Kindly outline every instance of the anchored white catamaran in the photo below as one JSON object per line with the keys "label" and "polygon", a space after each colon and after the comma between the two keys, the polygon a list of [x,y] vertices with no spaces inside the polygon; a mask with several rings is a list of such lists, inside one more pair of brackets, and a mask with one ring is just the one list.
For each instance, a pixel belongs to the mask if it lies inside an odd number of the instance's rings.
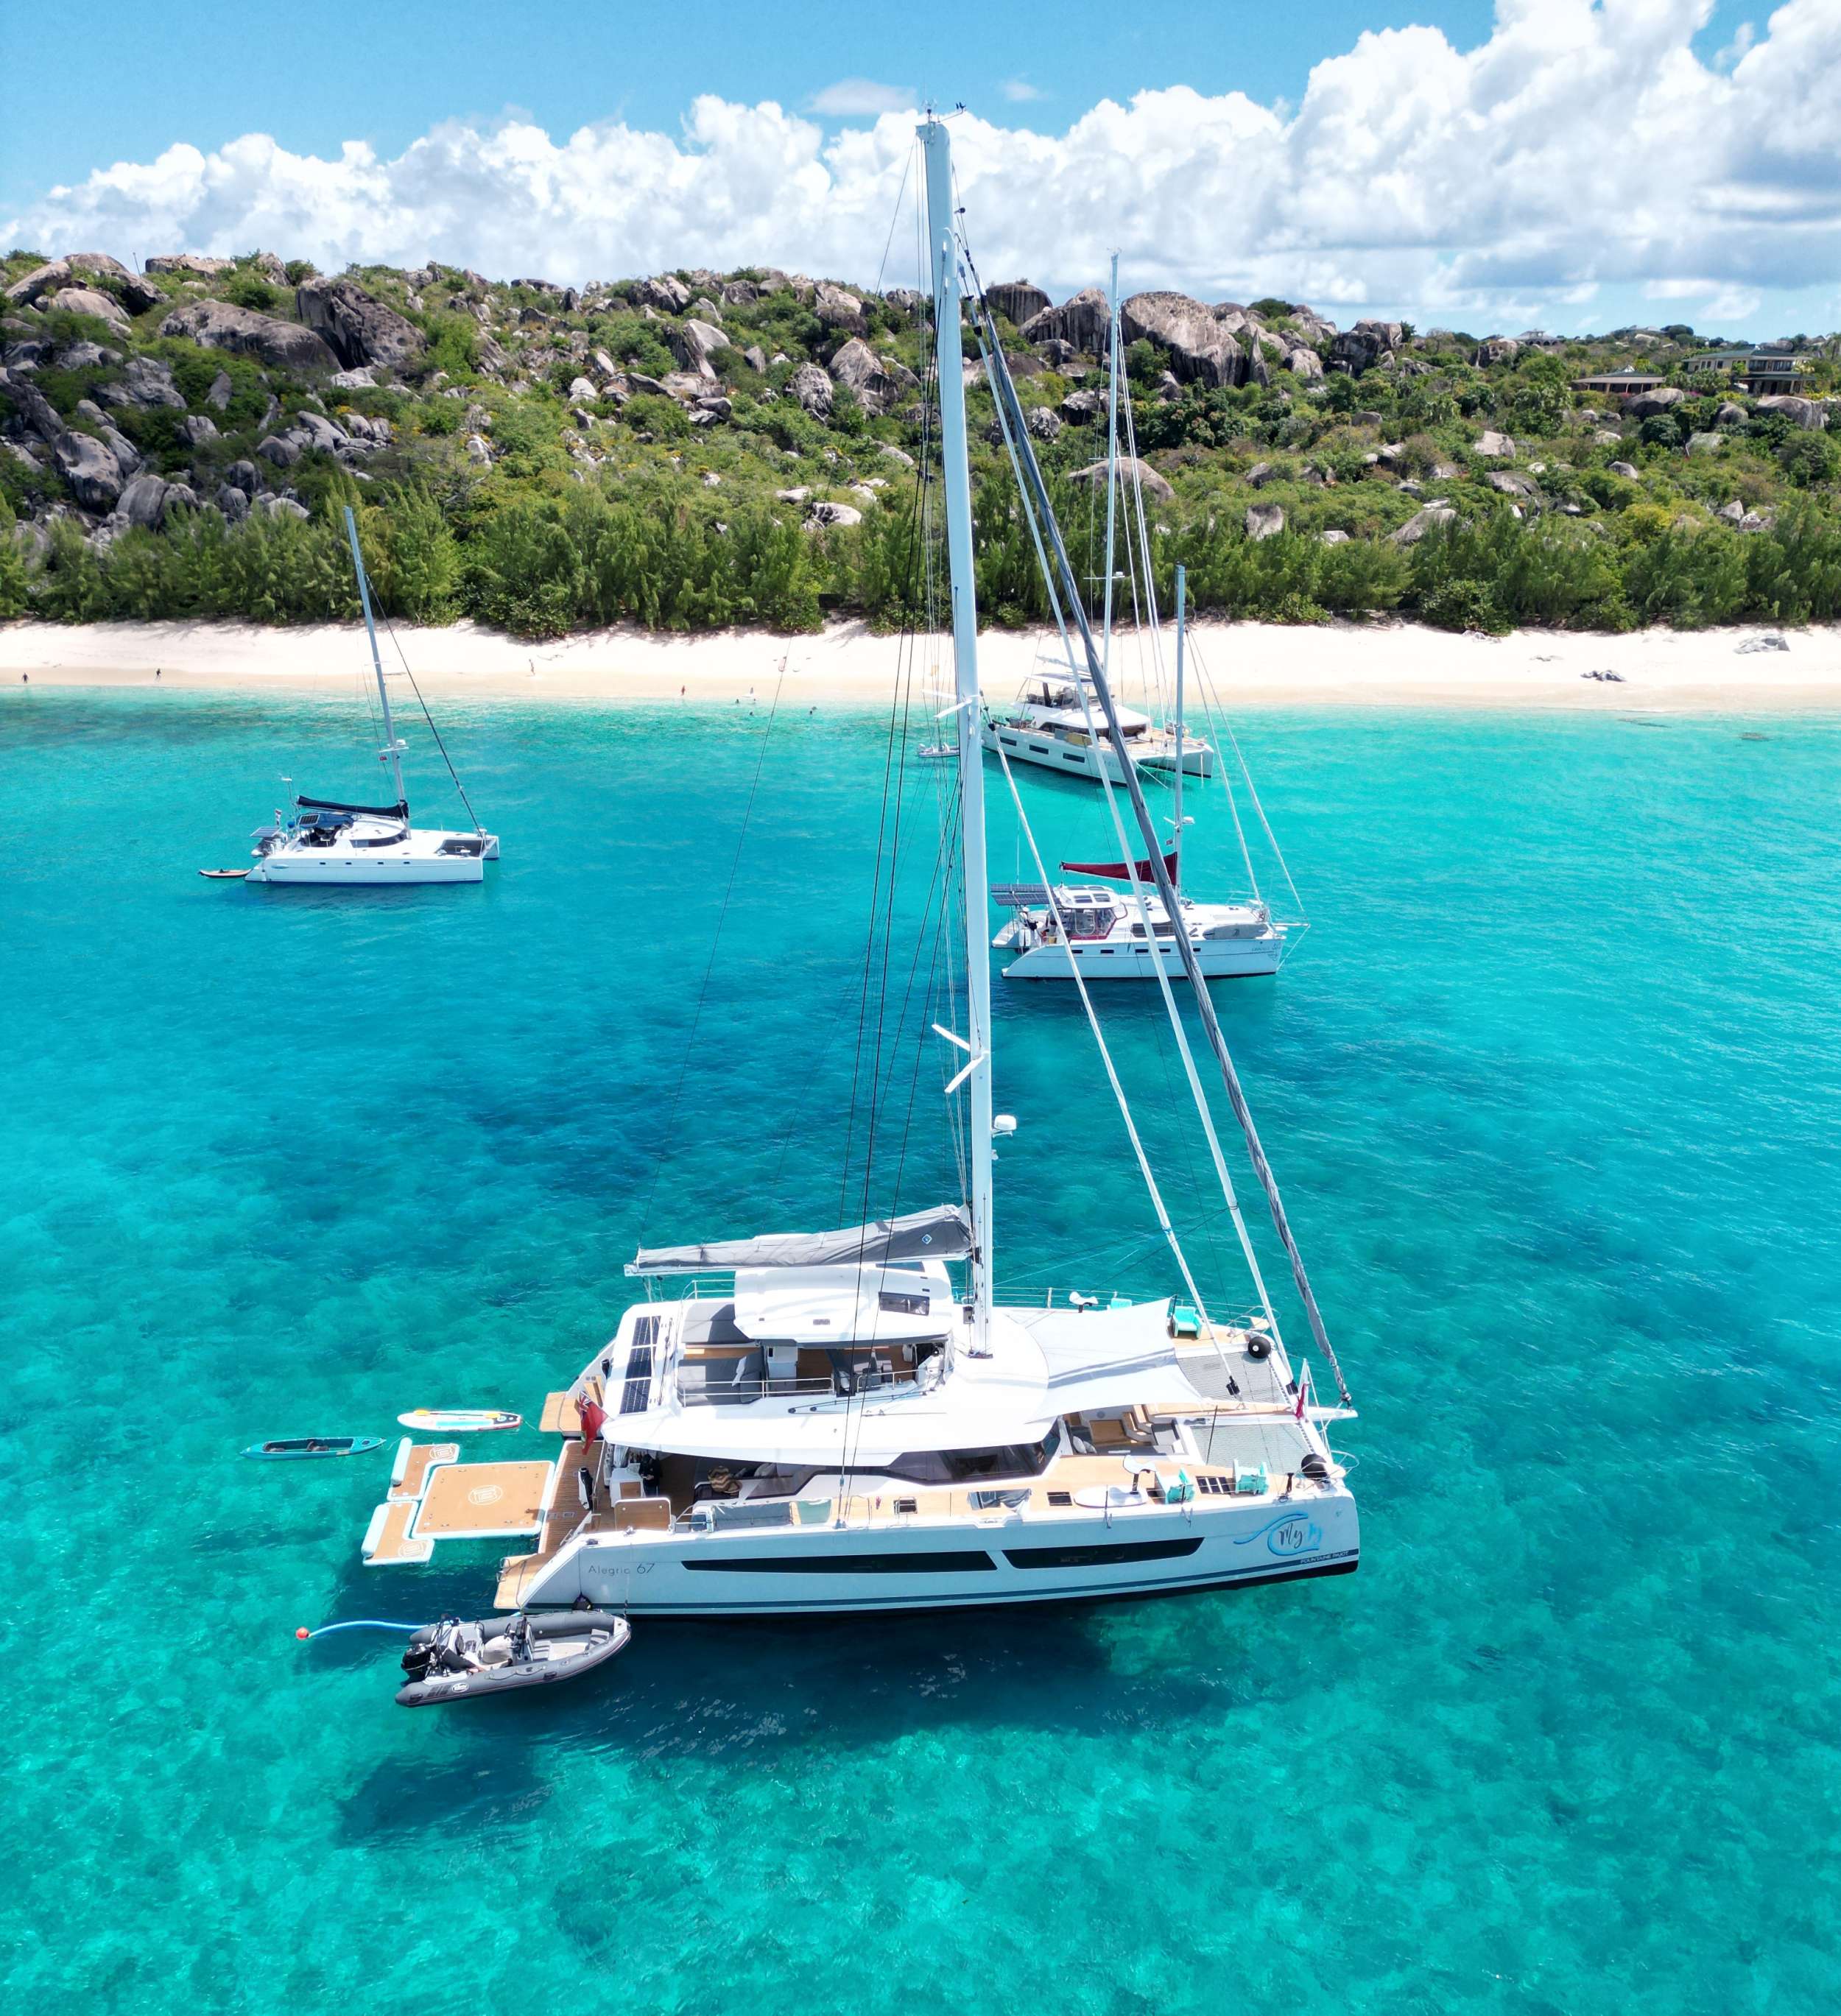
{"label": "anchored white catamaran", "polygon": [[348,506],[344,514],[369,644],[383,719],[384,744],[378,756],[390,766],[395,787],[395,803],[380,808],[297,795],[294,816],[255,832],[254,863],[243,878],[255,884],[371,887],[405,884],[481,882],[484,861],[499,858],[499,841],[476,823],[470,831],[413,828],[403,781],[402,758],[405,745],[396,735],[354,516]]}
{"label": "anchored white catamaran", "polygon": [[[1170,840],[1162,855],[1167,882],[1178,899],[1167,907],[1148,862],[1061,862],[1062,873],[1130,884],[1130,895],[1080,884],[1018,882],[994,885],[992,900],[1015,913],[993,940],[996,949],[1017,954],[1003,970],[1007,980],[1139,980],[1185,974],[1184,959],[1172,941],[1185,935],[1204,979],[1274,976],[1281,968],[1295,926],[1277,920],[1260,894],[1227,767],[1219,772],[1239,841],[1250,897],[1232,902],[1199,902],[1181,891],[1185,777],[1216,775],[1216,751],[1185,731],[1186,569],[1176,567],[1175,715],[1167,733],[1117,703],[1103,705],[1093,672],[1082,664],[1042,542],[1038,543],[1066,666],[1027,687],[1023,714],[984,719],[983,742],[1002,765],[1025,833],[1029,824],[1011,772],[1014,761],[1029,762],[1099,781],[1118,827],[1112,791],[1130,766],[1169,784],[1174,797]],[[1117,258],[1114,258],[1111,296],[1104,621],[1098,665],[1111,665],[1119,475],[1131,470],[1124,545],[1133,600],[1142,614],[1161,691],[1161,637],[1151,544],[1143,498],[1142,466],[1134,454],[1122,465],[1119,455],[1120,329]],[[1227,731],[1243,783],[1288,887],[1290,880],[1231,730]],[[1018,443],[1008,443],[1022,479]]]}
{"label": "anchored white catamaran", "polygon": [[[997,1291],[992,1143],[1016,1124],[994,1114],[985,824],[961,331],[960,271],[972,272],[954,220],[946,128],[931,118],[923,128],[954,656],[967,1026],[946,1035],[963,1063],[945,1091],[965,1104],[968,1196],[957,1202],[838,1231],[772,1234],[640,1251],[627,1271],[668,1291],[626,1311],[611,1338],[545,1406],[544,1426],[566,1438],[557,1463],[455,1467],[454,1444],[402,1452],[391,1496],[374,1515],[364,1553],[372,1564],[427,1558],[438,1539],[528,1532],[537,1547],[501,1564],[499,1607],[590,1604],[633,1613],[704,1615],[894,1610],[1107,1597],[1245,1586],[1352,1572],[1359,1557],[1357,1509],[1325,1429],[1350,1409],[1316,1403],[1310,1376],[1289,1357],[1238,1205],[1168,977],[1161,982],[1209,1147],[1252,1275],[1251,1313],[1209,1310],[1184,1257],[1122,1093],[1120,1111],[1184,1288],[1151,1303],[1078,1294],[1014,1305]],[[1347,1395],[1187,936],[1179,958],[1325,1363]],[[1072,581],[987,310],[975,296],[975,322],[1007,429],[1020,446],[1026,508],[1046,531],[1064,584]],[[1122,738],[1115,703],[1082,620],[1096,702],[1115,751]],[[1078,1278],[1112,1226],[1077,1229],[1067,1264]],[[1151,818],[1129,764],[1121,771],[1138,832],[1152,834]],[[1160,853],[1151,874],[1166,907],[1176,900]]]}

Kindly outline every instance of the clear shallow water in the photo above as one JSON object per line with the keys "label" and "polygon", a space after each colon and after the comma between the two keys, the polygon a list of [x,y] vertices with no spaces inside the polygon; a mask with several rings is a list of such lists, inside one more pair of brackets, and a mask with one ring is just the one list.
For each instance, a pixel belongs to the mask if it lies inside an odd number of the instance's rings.
{"label": "clear shallow water", "polygon": [[[366,1572],[355,1548],[388,1459],[282,1468],[236,1458],[266,1434],[385,1431],[405,1406],[539,1402],[611,1328],[635,1241],[834,1219],[848,1136],[866,917],[886,739],[875,721],[783,718],[762,757],[761,718],[500,708],[457,717],[452,740],[506,851],[485,889],[348,899],[206,884],[291,773],[333,794],[369,788],[338,706],[34,692],[1,711],[0,1482],[13,1597],[5,1644],[92,1645],[15,1701],[1,1947],[13,1996],[41,2010],[261,2011],[422,2002],[799,2013],[934,2009],[1804,2011],[1837,2001],[1836,1335],[1841,1330],[1841,883],[1834,841],[1838,735],[1827,722],[1670,722],[1357,715],[1256,718],[1245,736],[1317,924],[1282,978],[1218,996],[1356,1395],[1364,1566],[1346,1582],[1082,1611],[715,1627],[645,1625],[616,1666],[556,1700],[409,1716],[391,1706],[395,1643],[361,1633],[297,1647],[296,1624],[479,1605],[490,1575]],[[1000,1251],[1010,1285],[1167,1289],[1126,1149],[1068,1003],[999,990],[1000,1103],[1023,1123],[1000,1167]],[[917,1204],[949,1187],[930,1055],[917,1089],[897,1032],[932,1018],[923,987],[891,1004],[877,1166]],[[1174,1198],[1192,1226],[1209,1208],[1168,1101],[1173,1063],[1147,1003],[1110,1018]],[[1089,798],[1026,783],[1054,852],[1111,851]],[[701,1014],[697,1004],[756,765],[760,790]],[[1218,805],[1204,814],[1196,880],[1233,847]]]}

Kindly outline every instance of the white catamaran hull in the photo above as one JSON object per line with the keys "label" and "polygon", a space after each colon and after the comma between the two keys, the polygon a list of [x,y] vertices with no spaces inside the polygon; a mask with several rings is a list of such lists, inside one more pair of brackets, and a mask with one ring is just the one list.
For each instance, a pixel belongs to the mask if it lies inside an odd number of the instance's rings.
{"label": "white catamaran hull", "polygon": [[[383,887],[411,884],[478,883],[483,880],[483,861],[498,854],[495,838],[480,849],[477,835],[430,831],[414,833],[406,844],[392,848],[355,848],[344,845],[324,848],[288,845],[276,848],[258,858],[247,874],[247,881],[279,885],[334,885],[350,887]],[[442,852],[444,844],[459,841],[470,851]]]}
{"label": "white catamaran hull", "polygon": [[[986,722],[981,730],[983,747],[1002,753],[1013,762],[1030,763],[1065,775],[1098,781],[1103,775],[1117,785],[1123,783],[1122,767],[1109,743],[1070,741],[1005,723]],[[1134,758],[1140,770],[1173,775],[1176,767],[1173,746],[1162,742]],[[1184,776],[1206,778],[1212,775],[1213,753],[1205,744],[1185,744],[1181,765]]]}
{"label": "white catamaran hull", "polygon": [[[1007,979],[1071,981],[1075,962],[1083,981],[1151,980],[1156,976],[1151,951],[1144,944],[1057,943],[1027,949],[1002,970]],[[1202,974],[1207,979],[1268,977],[1277,974],[1284,953],[1284,937],[1275,934],[1263,938],[1202,941],[1194,946]],[[1173,945],[1162,942],[1158,949],[1165,972],[1175,980],[1183,977],[1182,962]]]}
{"label": "white catamaran hull", "polygon": [[590,1532],[571,1543],[519,1598],[528,1606],[567,1605],[578,1598],[625,1613],[702,1616],[881,1611],[1086,1600],[1245,1586],[1353,1572],[1359,1563],[1359,1522],[1353,1497],[1341,1487],[1287,1499],[1122,1508],[1108,1517],[996,1516],[975,1525],[879,1519],[852,1525],[708,1535]]}

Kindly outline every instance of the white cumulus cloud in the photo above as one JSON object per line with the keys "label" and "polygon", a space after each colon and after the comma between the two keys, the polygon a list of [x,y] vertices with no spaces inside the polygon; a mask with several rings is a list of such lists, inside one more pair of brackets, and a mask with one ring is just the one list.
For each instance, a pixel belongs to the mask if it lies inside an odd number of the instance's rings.
{"label": "white cumulus cloud", "polygon": [[[1467,52],[1428,27],[1370,33],[1314,69],[1295,108],[1175,86],[1097,104],[1057,131],[964,115],[953,124],[957,173],[974,250],[987,279],[1028,274],[1053,286],[1097,279],[1116,247],[1130,283],[1246,300],[1273,292],[1335,310],[1380,301],[1484,323],[1591,301],[1602,290],[1733,303],[1764,290],[1809,288],[1841,268],[1841,9],[1834,0],[1789,0],[1724,69],[1694,54],[1713,0],[1499,0],[1490,38]],[[136,257],[186,247],[227,254],[262,245],[319,263],[453,261],[490,272],[581,281],[694,264],[769,263],[866,281],[877,274],[903,180],[912,198],[913,97],[902,89],[852,79],[816,94],[810,108],[841,129],[780,107],[699,98],[676,133],[607,121],[557,139],[524,119],[440,125],[390,159],[351,142],[333,159],[294,153],[256,134],[208,153],[178,143],[150,162],[102,167],[0,226],[6,242]]]}
{"label": "white cumulus cloud", "polygon": [[813,95],[809,109],[826,117],[876,117],[884,113],[908,110],[917,103],[916,94],[906,88],[888,85],[861,78],[848,78],[827,86]]}

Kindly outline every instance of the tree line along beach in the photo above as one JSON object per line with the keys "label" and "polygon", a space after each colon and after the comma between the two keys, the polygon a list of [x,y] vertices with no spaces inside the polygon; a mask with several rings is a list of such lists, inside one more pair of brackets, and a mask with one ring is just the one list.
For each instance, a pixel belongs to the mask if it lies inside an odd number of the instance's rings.
{"label": "tree line along beach", "polygon": [[[434,265],[319,275],[304,261],[173,254],[134,272],[106,254],[16,251],[0,264],[0,616],[67,625],[240,619],[268,627],[356,620],[337,512],[354,505],[382,607],[391,618],[439,628],[463,620],[534,643],[619,627],[668,635],[744,630],[813,638],[896,631],[915,615],[916,462],[926,452],[924,304],[909,289],[876,293],[766,268],[672,273],[577,288]],[[1588,339],[1487,336],[1368,320],[1343,330],[1301,302],[1213,303],[1154,291],[1122,303],[1128,423],[1151,511],[1151,545],[1160,575],[1184,563],[1198,612],[1311,632],[1290,686],[1299,695],[1400,682],[1450,684],[1443,645],[1421,636],[1426,671],[1386,669],[1397,650],[1374,619],[1508,639],[1492,668],[1521,650],[1511,632],[1641,633],[1826,625],[1841,615],[1841,444],[1829,427],[1841,374],[1832,340],[1738,346],[1675,324]],[[1091,544],[1104,515],[1104,297],[1088,287],[1059,302],[1025,280],[989,290],[1070,542]],[[1048,615],[1021,525],[1003,502],[990,395],[968,363],[980,607],[996,630],[1025,630]],[[1726,678],[1694,674],[1696,686],[1806,693],[1832,677],[1832,646],[1811,636],[1781,667],[1735,655],[1746,638],[1708,635]],[[431,668],[477,663],[477,643],[422,646]],[[1573,663],[1558,643],[1526,650],[1529,668]]]}

